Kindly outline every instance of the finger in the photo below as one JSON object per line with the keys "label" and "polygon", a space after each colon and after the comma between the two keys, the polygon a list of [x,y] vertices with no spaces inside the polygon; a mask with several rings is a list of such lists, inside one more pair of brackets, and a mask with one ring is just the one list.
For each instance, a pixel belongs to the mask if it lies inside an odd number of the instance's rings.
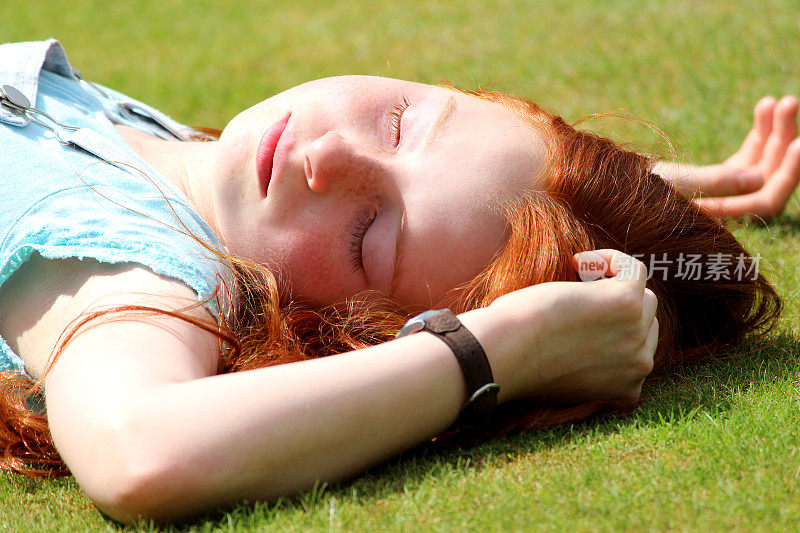
{"label": "finger", "polygon": [[642,317],[644,326],[649,326],[655,318],[658,305],[658,300],[655,294],[649,289],[645,288],[643,295],[643,300]]}
{"label": "finger", "polygon": [[640,396],[642,387],[647,377],[652,371],[654,367],[654,355],[657,348],[659,337],[659,325],[658,320],[654,318],[650,324],[647,336],[643,345],[637,356],[636,364],[633,368],[631,376],[631,387],[625,396],[611,402],[611,407],[619,409],[629,409],[635,406]]}
{"label": "finger", "polygon": [[760,206],[762,200],[754,195],[746,195],[746,196],[723,198],[698,198],[693,201],[708,215],[718,219],[732,218],[733,219],[739,219],[747,217],[753,217],[767,221],[772,217],[761,214],[764,210]]}
{"label": "finger", "polygon": [[785,96],[775,105],[772,122],[772,131],[767,140],[764,149],[758,168],[765,176],[769,176],[780,166],[787,148],[797,135],[797,124],[798,100],[793,96]]}
{"label": "finger", "polygon": [[708,214],[718,218],[742,218],[748,216],[753,216],[766,221],[780,215],[800,182],[800,137],[790,144],[785,153],[780,168],[774,172],[772,177],[760,190],[755,193],[729,198],[704,198],[696,199],[695,203],[705,210]]}
{"label": "finger", "polygon": [[641,260],[627,254],[618,251],[610,250],[613,253],[610,260],[609,269],[608,273],[616,279],[624,281],[633,281],[641,285],[642,290],[644,289],[648,276],[647,268]]}
{"label": "finger", "polygon": [[605,275],[610,276],[619,281],[632,281],[641,286],[643,292],[647,279],[647,270],[644,264],[639,260],[631,256],[617,250],[609,249],[597,249],[589,252],[582,252],[576,255],[584,256],[589,253],[603,259],[606,266]]}
{"label": "finger", "polygon": [[595,251],[585,251],[574,254],[573,259],[573,264],[580,279],[587,282],[597,280],[605,277],[608,270],[608,259]]}
{"label": "finger", "polygon": [[739,150],[726,162],[734,165],[747,166],[756,164],[761,158],[765,143],[771,133],[772,127],[773,112],[777,102],[775,98],[768,96],[763,98],[755,105],[753,113],[753,126]]}
{"label": "finger", "polygon": [[788,145],[779,168],[774,172],[771,178],[759,193],[764,198],[763,202],[767,207],[767,215],[776,216],[782,212],[800,181],[800,138],[798,138]]}
{"label": "finger", "polygon": [[736,219],[741,218],[744,214],[734,212],[726,198],[712,198],[697,198],[692,201],[707,215],[717,219],[723,220],[727,218],[732,218]]}
{"label": "finger", "polygon": [[657,318],[654,317],[649,328],[641,356],[641,360],[645,377],[652,371],[654,364],[654,357],[657,347],[659,339],[659,324]]}
{"label": "finger", "polygon": [[694,200],[696,204],[704,210],[709,215],[719,219],[731,218],[734,219],[753,218],[767,222],[779,214],[773,209],[765,203],[764,199],[757,193],[738,197],[720,198],[702,198]]}
{"label": "finger", "polygon": [[698,167],[682,178],[679,192],[685,195],[685,189],[691,190],[693,196],[699,194],[712,197],[741,195],[756,191],[763,185],[764,181],[760,173],[752,169],[739,168],[727,165],[713,165],[702,167]]}

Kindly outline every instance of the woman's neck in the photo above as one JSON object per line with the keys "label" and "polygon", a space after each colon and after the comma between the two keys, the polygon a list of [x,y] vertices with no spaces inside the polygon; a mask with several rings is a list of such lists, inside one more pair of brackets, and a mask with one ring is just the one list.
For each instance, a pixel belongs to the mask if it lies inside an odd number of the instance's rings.
{"label": "woman's neck", "polygon": [[211,186],[217,146],[217,142],[194,142],[168,141],[157,138],[134,128],[116,124],[117,130],[127,145],[155,170],[185,194],[203,219],[218,233],[211,194]]}

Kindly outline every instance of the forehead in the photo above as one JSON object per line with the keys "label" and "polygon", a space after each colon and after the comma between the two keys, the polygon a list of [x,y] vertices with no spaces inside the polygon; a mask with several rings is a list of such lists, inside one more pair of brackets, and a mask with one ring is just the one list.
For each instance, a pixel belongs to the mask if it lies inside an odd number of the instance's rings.
{"label": "forehead", "polygon": [[434,141],[415,163],[405,185],[403,198],[406,211],[404,251],[395,294],[401,302],[434,305],[449,290],[470,280],[485,268],[503,245],[506,229],[506,222],[503,208],[506,203],[537,188],[545,158],[544,143],[536,130],[514,112],[501,105],[447,89],[434,87],[427,98],[420,101],[409,121],[417,120],[431,122],[451,98],[455,101],[455,108]]}

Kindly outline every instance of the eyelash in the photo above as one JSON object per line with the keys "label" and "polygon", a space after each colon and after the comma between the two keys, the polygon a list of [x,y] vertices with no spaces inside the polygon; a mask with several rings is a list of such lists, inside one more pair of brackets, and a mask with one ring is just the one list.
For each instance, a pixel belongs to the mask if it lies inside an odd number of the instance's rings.
{"label": "eyelash", "polygon": [[363,248],[364,236],[377,217],[377,211],[371,210],[361,215],[351,235],[350,246],[350,261],[354,272],[364,268],[363,261]]}
{"label": "eyelash", "polygon": [[394,144],[395,147],[399,145],[400,137],[401,118],[406,109],[410,106],[410,103],[404,96],[402,101],[394,105],[393,109],[389,112],[390,120],[392,128]]}
{"label": "eyelash", "polygon": [[[351,236],[349,247],[350,249],[350,262],[354,272],[364,268],[363,261],[363,242],[366,233],[377,217],[377,212],[373,210],[362,215],[356,224]],[[403,97],[401,101],[393,106],[389,113],[390,122],[394,140],[395,147],[399,144],[402,114],[411,105],[407,98]]]}

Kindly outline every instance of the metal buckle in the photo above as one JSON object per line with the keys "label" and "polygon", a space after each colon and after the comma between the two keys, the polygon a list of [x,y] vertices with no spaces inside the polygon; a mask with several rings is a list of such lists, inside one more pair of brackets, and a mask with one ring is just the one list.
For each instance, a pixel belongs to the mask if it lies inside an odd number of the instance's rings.
{"label": "metal buckle", "polygon": [[462,411],[466,409],[469,405],[476,401],[480,396],[488,392],[500,390],[500,386],[493,382],[492,383],[488,383],[477,389],[466,402],[462,408]]}
{"label": "metal buckle", "polygon": [[30,107],[30,102],[22,92],[10,85],[3,85],[0,89],[0,104],[16,115],[20,116],[24,115],[25,110]]}
{"label": "metal buckle", "polygon": [[70,143],[61,138],[58,129],[52,125],[44,122],[38,118],[40,116],[54,124],[59,128],[71,131],[76,131],[81,128],[62,124],[44,111],[32,107],[30,102],[26,96],[20,91],[11,85],[3,85],[0,89],[0,104],[14,114],[26,118],[30,121],[52,132],[60,143],[66,145]]}

